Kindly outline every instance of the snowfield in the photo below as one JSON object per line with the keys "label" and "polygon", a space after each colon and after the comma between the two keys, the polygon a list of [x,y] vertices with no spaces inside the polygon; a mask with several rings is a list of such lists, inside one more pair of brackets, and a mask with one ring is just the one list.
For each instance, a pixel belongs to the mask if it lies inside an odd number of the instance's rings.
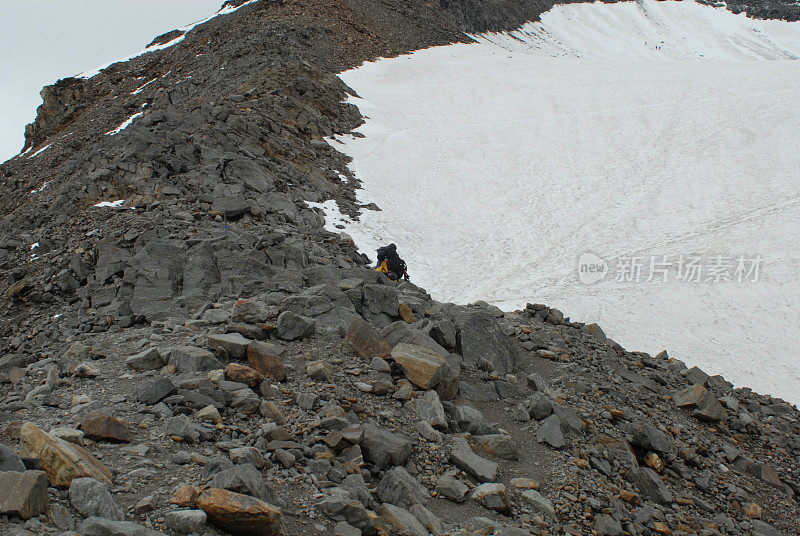
{"label": "snowfield", "polygon": [[[800,321],[800,106],[800,23],[755,20],[692,2],[643,2],[636,3],[563,5],[516,33],[477,36],[479,43],[427,49],[407,56],[370,63],[341,76],[362,98],[351,99],[368,118],[361,130],[365,138],[341,137],[331,143],[352,157],[355,176],[362,181],[361,202],[375,202],[383,211],[366,211],[357,223],[340,216],[334,201],[323,203],[331,230],[346,230],[373,260],[377,246],[394,241],[407,262],[412,279],[443,301],[468,302],[483,299],[509,311],[534,301],[556,307],[576,321],[599,323],[610,337],[629,349],[656,353],[666,348],[672,356],[741,384],[800,403],[798,328]],[[606,276],[591,285],[579,276],[578,259],[588,251],[597,256]],[[685,269],[693,258],[695,271]]]}

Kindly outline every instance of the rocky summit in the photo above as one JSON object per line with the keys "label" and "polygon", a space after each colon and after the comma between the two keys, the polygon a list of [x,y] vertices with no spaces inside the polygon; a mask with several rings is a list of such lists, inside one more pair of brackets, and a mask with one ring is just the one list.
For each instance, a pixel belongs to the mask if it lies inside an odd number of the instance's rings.
{"label": "rocky summit", "polygon": [[[667,356],[626,351],[595,325],[584,325],[542,304],[507,313],[482,301],[466,305],[438,303],[413,282],[391,282],[358,250],[350,237],[325,231],[323,214],[310,204],[332,199],[352,218],[377,207],[360,205],[354,193],[359,184],[334,140],[362,124],[361,112],[344,100],[353,93],[336,74],[366,61],[469,39],[469,33],[514,29],[551,7],[550,1],[405,1],[240,0],[225,3],[219,15],[185,33],[176,31],[154,39],[149,52],[86,77],[64,79],[42,90],[43,104],[26,132],[24,152],[0,166],[0,395],[0,533],[12,535],[474,535],[792,535],[800,533],[800,422],[797,408],[782,400],[741,388]],[[756,16],[797,20],[796,2],[729,2],[728,9]]]}

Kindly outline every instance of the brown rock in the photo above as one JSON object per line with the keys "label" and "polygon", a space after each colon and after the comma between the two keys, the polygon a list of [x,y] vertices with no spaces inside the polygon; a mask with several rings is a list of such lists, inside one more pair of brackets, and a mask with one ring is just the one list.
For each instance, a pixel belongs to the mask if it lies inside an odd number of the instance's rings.
{"label": "brown rock", "polygon": [[449,367],[445,359],[428,348],[400,342],[391,352],[392,359],[399,365],[410,382],[426,390],[434,388],[438,385],[441,379],[447,375]]}
{"label": "brown rock", "polygon": [[264,376],[259,372],[250,367],[236,363],[229,363],[225,370],[225,376],[227,380],[238,382],[246,384],[253,389],[257,389],[259,385],[263,382]]}
{"label": "brown rock", "polygon": [[217,488],[211,488],[201,493],[196,502],[196,507],[202,510],[207,514],[209,522],[233,534],[247,536],[271,536],[280,534],[281,526],[281,513],[280,509],[253,497]]}
{"label": "brown rock", "polygon": [[691,414],[701,420],[717,422],[725,418],[725,410],[714,395],[707,389],[703,385],[699,383],[680,391],[672,397],[677,406],[693,413]]}
{"label": "brown rock", "polygon": [[253,342],[248,345],[247,352],[248,366],[265,376],[273,378],[276,381],[284,381],[287,376],[286,369],[283,363],[278,357],[283,350],[283,348],[274,344],[258,342]]}
{"label": "brown rock", "polygon": [[47,489],[47,474],[42,471],[27,471],[23,472],[0,472],[0,515],[12,515],[26,520],[45,512],[48,508],[49,501]]}
{"label": "brown rock", "polygon": [[382,357],[388,357],[391,353],[391,347],[370,324],[360,317],[356,317],[351,323],[346,333],[343,348],[348,352],[355,356],[363,358]]}
{"label": "brown rock", "polygon": [[661,473],[664,468],[664,464],[660,457],[654,452],[650,452],[645,455],[644,459],[645,465],[656,471],[657,473]]}
{"label": "brown rock", "polygon": [[91,477],[103,483],[110,485],[112,481],[112,473],[98,460],[91,455],[85,448],[51,436],[32,423],[26,421],[20,430],[20,446],[21,455],[39,458],[43,469],[48,475],[52,486],[59,487],[68,487],[74,478],[85,477]]}
{"label": "brown rock", "polygon": [[196,500],[202,491],[199,488],[191,485],[180,485],[175,491],[170,499],[170,503],[183,507],[194,508]]}
{"label": "brown rock", "polygon": [[408,305],[401,302],[398,308],[398,312],[400,316],[406,323],[410,324],[415,322],[415,318],[412,311]]}
{"label": "brown rock", "polygon": [[131,442],[131,430],[126,422],[98,412],[91,412],[83,418],[80,427],[83,431],[85,437],[97,440],[105,440],[115,442]]}

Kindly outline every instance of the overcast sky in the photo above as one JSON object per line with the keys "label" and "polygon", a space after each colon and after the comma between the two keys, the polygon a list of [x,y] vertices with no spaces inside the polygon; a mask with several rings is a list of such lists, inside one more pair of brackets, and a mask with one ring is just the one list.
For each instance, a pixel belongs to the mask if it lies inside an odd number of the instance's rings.
{"label": "overcast sky", "polygon": [[0,134],[0,163],[18,154],[24,143],[24,125],[34,120],[36,108],[42,103],[39,94],[42,87],[64,77],[77,74],[142,49],[157,36],[213,14],[222,4],[223,0],[0,0]]}

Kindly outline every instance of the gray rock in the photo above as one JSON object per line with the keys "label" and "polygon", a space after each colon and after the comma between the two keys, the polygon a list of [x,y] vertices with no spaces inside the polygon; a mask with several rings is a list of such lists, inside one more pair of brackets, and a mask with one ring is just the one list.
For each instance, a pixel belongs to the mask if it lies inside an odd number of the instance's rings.
{"label": "gray rock", "polygon": [[200,434],[195,428],[190,418],[185,415],[179,415],[175,417],[165,419],[163,430],[165,435],[178,437],[190,443],[194,443],[198,442],[200,438]]}
{"label": "gray rock", "polygon": [[459,393],[461,398],[473,401],[494,401],[499,400],[499,396],[493,383],[487,382],[475,382],[475,383],[461,381],[463,382],[459,382]]}
{"label": "gray rock", "polygon": [[339,521],[334,527],[334,532],[335,536],[361,536],[362,532],[356,528],[344,521]]}
{"label": "gray rock", "polygon": [[249,463],[260,469],[264,467],[266,463],[259,450],[253,447],[238,447],[230,450],[229,453],[229,457],[234,464],[245,464]]}
{"label": "gray rock", "polygon": [[349,492],[367,508],[371,508],[373,504],[372,496],[361,474],[349,474],[341,483],[342,487],[346,488]]}
{"label": "gray rock", "polygon": [[494,382],[494,387],[496,388],[498,395],[501,400],[517,398],[523,398],[525,395],[525,391],[519,384],[513,383],[503,380],[498,380]]}
{"label": "gray rock", "polygon": [[522,529],[518,527],[506,527],[499,530],[501,531],[494,533],[498,536],[530,536],[530,530]]}
{"label": "gray rock", "polygon": [[696,366],[695,366],[690,369],[686,370],[683,376],[688,381],[690,385],[700,384],[705,386],[705,385],[709,378],[709,375]]}
{"label": "gray rock", "polygon": [[388,503],[385,503],[377,510],[384,520],[400,534],[407,536],[429,536],[428,531],[412,513],[405,509]]}
{"label": "gray rock", "polygon": [[398,317],[399,302],[396,288],[386,285],[368,284],[363,286],[363,297],[362,316],[372,325],[381,330],[392,323],[394,319]]}
{"label": "gray rock", "polygon": [[565,446],[566,442],[561,427],[561,419],[556,415],[551,415],[544,420],[538,430],[537,429],[536,438],[537,442],[546,443],[555,448],[559,449]]}
{"label": "gray rock", "polygon": [[449,352],[430,337],[421,331],[409,326],[406,322],[401,320],[393,323],[384,328],[381,335],[386,342],[393,348],[402,343],[410,344],[427,348],[440,356],[447,356]]}
{"label": "gray rock", "polygon": [[281,307],[283,311],[290,311],[298,315],[313,318],[319,326],[329,328],[346,330],[355,317],[358,316],[354,306],[346,294],[336,287],[328,284],[322,284],[310,288],[300,293],[288,297],[282,302]]}
{"label": "gray rock", "polygon": [[438,344],[448,350],[455,349],[457,342],[457,331],[455,326],[450,320],[443,318],[433,318],[423,331],[426,334]]}
{"label": "gray rock", "polygon": [[520,460],[520,454],[513,440],[509,435],[501,434],[488,434],[490,435],[476,436],[474,438],[475,442],[479,444],[486,452],[507,460]]}
{"label": "gray rock", "polygon": [[460,437],[456,437],[450,454],[450,461],[457,467],[481,482],[494,482],[496,479],[498,467],[496,463],[481,457],[474,453],[466,440]]}
{"label": "gray rock", "polygon": [[173,365],[177,373],[207,372],[213,370],[225,369],[224,365],[215,357],[213,353],[203,348],[192,346],[181,346],[173,349],[169,352],[169,364]]}
{"label": "gray rock", "polygon": [[510,499],[504,485],[499,483],[485,483],[474,488],[471,495],[472,499],[482,504],[485,508],[497,511],[506,514],[510,513],[511,509]]}
{"label": "gray rock", "polygon": [[529,387],[535,391],[543,392],[550,388],[547,383],[541,375],[537,373],[532,373],[527,376],[527,382]]}
{"label": "gray rock", "polygon": [[313,319],[296,314],[290,311],[284,311],[279,315],[277,323],[278,335],[281,339],[288,340],[298,340],[309,336],[313,334],[315,330],[315,323]]}
{"label": "gray rock", "polygon": [[607,514],[602,514],[596,518],[595,526],[598,536],[618,536],[622,534],[623,530],[621,524],[609,515]]}
{"label": "gray rock", "polygon": [[79,524],[77,532],[82,536],[165,536],[163,533],[147,528],[135,523],[123,521],[116,521],[98,517],[91,517]]}
{"label": "gray rock", "polygon": [[26,470],[25,466],[20,457],[13,448],[2,444],[0,444],[0,472],[23,472]]}
{"label": "gray rock", "polygon": [[752,520],[751,522],[753,526],[752,536],[784,536],[783,533],[767,523],[759,520]]}
{"label": "gray rock", "polygon": [[236,359],[244,359],[247,354],[247,348],[251,341],[238,333],[226,333],[224,334],[210,334],[207,339],[208,347],[213,350],[221,349],[229,358]]}
{"label": "gray rock", "polygon": [[206,513],[202,510],[178,510],[169,512],[164,515],[164,520],[167,527],[172,530],[181,534],[188,534],[201,531],[205,527],[207,519]]}
{"label": "gray rock", "polygon": [[550,416],[553,412],[553,404],[549,397],[540,391],[536,391],[529,399],[526,408],[531,417],[537,420],[542,420]]}
{"label": "gray rock", "polygon": [[418,397],[415,401],[415,409],[419,418],[428,423],[435,428],[442,430],[446,430],[448,426],[447,418],[445,412],[438,395],[435,390],[429,390],[422,396]]}
{"label": "gray rock", "polygon": [[414,504],[408,509],[432,535],[437,536],[443,535],[448,531],[444,523],[434,514],[424,506],[420,504]]}
{"label": "gray rock", "polygon": [[335,521],[345,521],[350,525],[360,529],[364,536],[372,536],[376,531],[367,511],[364,506],[360,501],[350,499],[340,496],[331,496],[325,498],[317,504],[319,509],[329,518]]}
{"label": "gray rock", "polygon": [[161,376],[152,381],[146,382],[136,389],[136,397],[139,402],[148,405],[154,405],[160,402],[166,398],[177,393],[177,390],[172,382],[167,377]]}
{"label": "gray rock", "polygon": [[438,478],[436,485],[436,491],[449,500],[460,503],[466,500],[469,489],[462,481],[453,476],[445,474]]}
{"label": "gray rock", "polygon": [[521,359],[521,351],[513,340],[502,332],[499,322],[488,310],[474,310],[466,313],[456,324],[460,329],[460,345],[465,363],[488,367],[502,375],[511,372],[514,367]]}
{"label": "gray rock", "polygon": [[229,197],[221,197],[214,200],[213,205],[213,211],[218,213],[227,219],[232,220],[238,218],[247,213],[250,212],[251,207],[249,202],[240,196],[233,196]]}
{"label": "gray rock", "polygon": [[655,471],[647,467],[637,467],[630,471],[628,478],[637,488],[641,494],[661,504],[667,505],[671,503],[673,499],[673,495]]}
{"label": "gray rock", "polygon": [[554,521],[557,519],[554,507],[552,502],[537,491],[532,489],[527,489],[522,492],[522,498],[535,512],[541,514]]}
{"label": "gray rock", "polygon": [[640,447],[646,450],[664,454],[668,454],[674,452],[675,448],[671,440],[662,432],[653,426],[643,422],[634,422],[631,428],[633,439],[632,444]]}
{"label": "gray rock", "polygon": [[0,516],[9,515],[27,519],[40,515],[46,511],[49,503],[48,490],[48,478],[46,472],[33,470],[24,472],[10,471],[0,473]]}
{"label": "gray rock", "polygon": [[379,483],[376,492],[381,501],[393,504],[407,508],[414,504],[422,504],[429,498],[429,494],[426,488],[422,485],[402,467],[395,467],[386,472]]}
{"label": "gray rock", "polygon": [[94,516],[117,521],[124,521],[124,513],[111,496],[106,485],[92,478],[85,477],[73,479],[69,488],[69,496],[70,502],[83,516],[88,517]]}
{"label": "gray rock", "polygon": [[260,471],[252,464],[248,464],[236,465],[218,472],[214,475],[210,482],[211,488],[219,488],[255,497],[273,505],[280,506],[284,504],[282,500],[278,499],[271,488],[266,482]]}
{"label": "gray rock", "polygon": [[403,465],[405,464],[412,451],[412,445],[411,441],[407,436],[382,429],[372,424],[368,424],[364,426],[364,437],[362,441],[361,446],[365,460],[373,464],[378,469],[383,469],[390,466]]}
{"label": "gray rock", "polygon": [[159,369],[166,364],[158,349],[159,348],[152,347],[138,354],[131,356],[126,359],[126,365],[133,370],[140,372],[144,372]]}

